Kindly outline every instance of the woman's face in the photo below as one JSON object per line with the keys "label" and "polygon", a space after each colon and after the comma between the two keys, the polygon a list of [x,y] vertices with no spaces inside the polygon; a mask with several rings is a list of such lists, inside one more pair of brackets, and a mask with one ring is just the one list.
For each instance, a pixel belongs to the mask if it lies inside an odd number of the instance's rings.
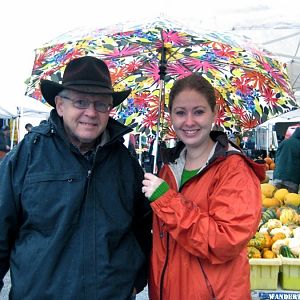
{"label": "woman's face", "polygon": [[192,89],[185,89],[178,94],[173,100],[173,104],[171,112],[171,119],[173,126],[178,138],[188,147],[192,147],[192,148],[201,146],[205,142],[207,142],[216,114],[216,107],[213,112],[208,102],[206,97],[197,91]]}

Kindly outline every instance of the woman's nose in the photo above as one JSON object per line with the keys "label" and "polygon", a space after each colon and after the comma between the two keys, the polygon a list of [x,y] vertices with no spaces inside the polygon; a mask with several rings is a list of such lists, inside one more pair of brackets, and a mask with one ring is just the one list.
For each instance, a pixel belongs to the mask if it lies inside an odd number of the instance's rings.
{"label": "woman's nose", "polygon": [[193,125],[194,123],[194,119],[193,114],[189,113],[186,115],[186,117],[185,121],[186,125]]}

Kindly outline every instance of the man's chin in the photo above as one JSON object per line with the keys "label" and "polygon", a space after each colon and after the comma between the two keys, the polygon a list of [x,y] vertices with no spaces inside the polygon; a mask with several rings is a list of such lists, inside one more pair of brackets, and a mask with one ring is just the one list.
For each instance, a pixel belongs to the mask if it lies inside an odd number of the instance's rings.
{"label": "man's chin", "polygon": [[96,138],[96,137],[92,138],[80,138],[79,141],[81,144],[91,144],[95,142]]}

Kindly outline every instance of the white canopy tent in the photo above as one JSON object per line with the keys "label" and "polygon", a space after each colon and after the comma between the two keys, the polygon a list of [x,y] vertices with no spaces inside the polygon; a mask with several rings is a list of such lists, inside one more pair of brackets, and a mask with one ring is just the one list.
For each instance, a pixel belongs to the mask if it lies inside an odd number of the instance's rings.
{"label": "white canopy tent", "polygon": [[264,149],[268,151],[270,150],[270,146],[273,145],[277,150],[278,146],[277,134],[282,135],[283,137],[283,132],[285,132],[287,127],[289,123],[294,124],[298,121],[300,124],[300,108],[294,110],[281,115],[277,117],[271,119],[261,124],[255,128],[256,146],[259,149]]}
{"label": "white canopy tent", "polygon": [[24,98],[15,100],[1,100],[0,105],[0,118],[5,119],[20,117],[20,116],[39,117],[39,116],[48,117],[51,110],[51,107],[30,97],[28,97],[24,96]]}
{"label": "white canopy tent", "polygon": [[[17,125],[18,128],[18,142],[21,140],[26,132],[25,128],[25,124],[28,122],[36,123],[32,125],[37,125],[40,121],[49,117],[50,112],[52,108],[51,107],[36,100],[30,97],[23,96],[25,98],[14,100],[9,100],[7,101],[1,100],[0,105],[0,119],[13,119],[13,126],[11,130],[11,136],[14,137],[15,129]],[[13,138],[11,138],[11,146],[13,146]]]}
{"label": "white canopy tent", "polygon": [[259,127],[268,127],[269,125],[273,125],[277,123],[290,122],[300,122],[300,108],[295,110],[294,110],[281,115],[277,117],[271,119],[259,125]]}

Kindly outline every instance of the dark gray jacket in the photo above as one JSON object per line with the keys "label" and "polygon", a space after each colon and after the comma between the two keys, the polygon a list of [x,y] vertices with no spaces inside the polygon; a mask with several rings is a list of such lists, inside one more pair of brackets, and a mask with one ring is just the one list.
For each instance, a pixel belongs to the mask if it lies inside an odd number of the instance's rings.
{"label": "dark gray jacket", "polygon": [[277,179],[281,180],[290,181],[296,184],[300,184],[300,128],[298,126],[290,138],[284,140],[280,143],[278,148],[276,152],[275,159],[276,166],[273,175],[273,179]]}
{"label": "dark gray jacket", "polygon": [[149,204],[141,192],[143,172],[137,161],[123,144],[123,134],[131,130],[110,118],[108,126],[110,141],[102,146],[98,146],[94,159],[90,161],[84,158],[75,147],[68,143],[65,137],[61,121],[54,109],[49,122],[33,129],[5,158],[0,167],[0,268],[1,288],[4,275],[10,267],[12,284],[11,299],[18,300],[59,300],[114,300],[129,299],[134,286],[140,291],[146,284],[146,261],[151,245],[151,216]]}

